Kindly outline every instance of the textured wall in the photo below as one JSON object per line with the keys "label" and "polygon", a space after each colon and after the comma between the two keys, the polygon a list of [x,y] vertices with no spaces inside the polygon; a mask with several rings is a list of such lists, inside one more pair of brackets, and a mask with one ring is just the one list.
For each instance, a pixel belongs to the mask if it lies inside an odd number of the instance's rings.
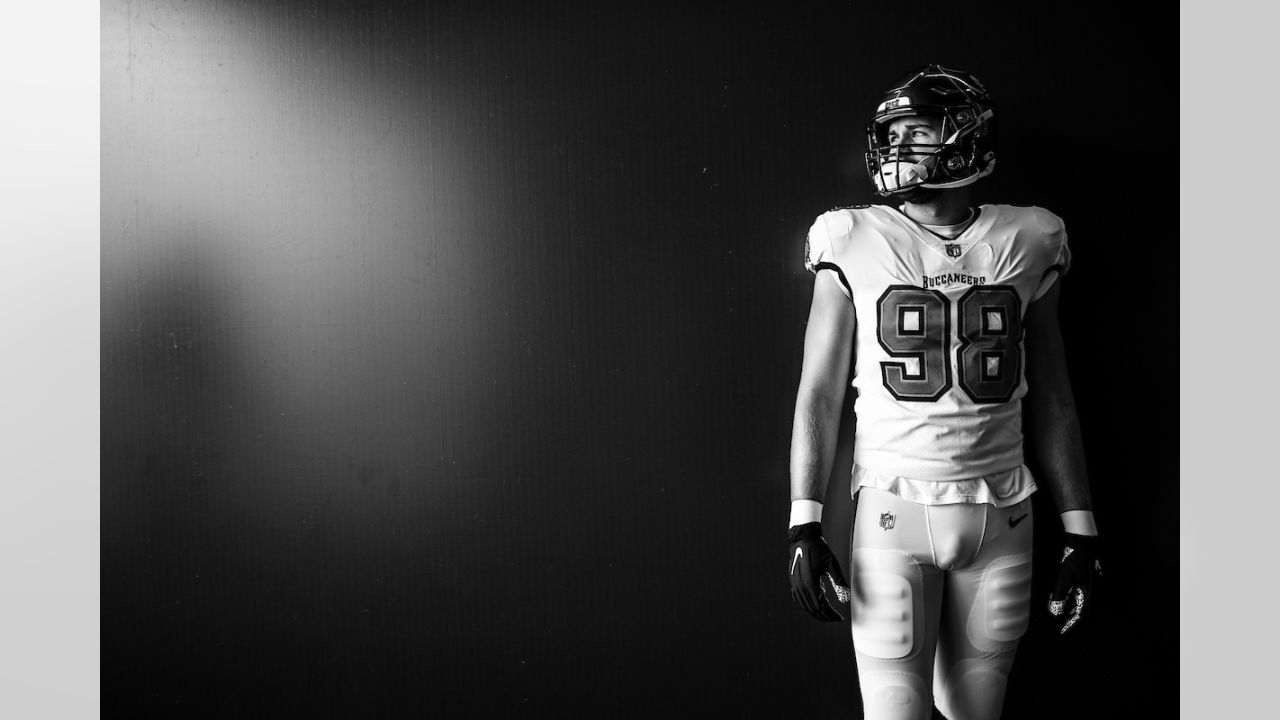
{"label": "textured wall", "polygon": [[[1175,565],[1152,533],[1177,517],[1174,494],[1151,498],[1152,478],[1173,477],[1173,359],[1124,360],[1124,347],[1162,348],[1175,336],[1176,314],[1135,310],[1177,266],[1149,212],[1177,197],[1170,154],[1176,123],[1144,124],[1137,144],[1127,118],[1105,112],[1139,93],[1174,97],[1176,76],[1146,71],[1173,60],[1173,36],[1128,40],[1143,25],[1116,12],[1102,25],[1067,8],[1014,17],[958,8],[911,20],[895,9],[841,9],[826,17],[793,11],[573,10],[471,4],[110,1],[102,3],[102,627],[107,716],[150,705],[250,718],[267,702],[352,717],[425,710],[550,712],[553,716],[669,713],[854,712],[859,701],[848,634],[814,624],[791,604],[783,571],[789,426],[811,281],[801,266],[802,235],[815,215],[835,205],[872,200],[860,167],[861,125],[881,87],[908,66],[932,60],[972,69],[990,85],[1003,111],[1001,170],[976,188],[977,201],[1045,204],[1068,220],[1077,266],[1066,286],[1064,320],[1103,526],[1116,549],[1112,612],[1095,633],[1062,650],[1033,628],[1019,659],[1009,704],[1025,716],[1066,717],[1080,698],[1048,702],[1056,672],[1089,652],[1109,651],[1090,671],[1105,685],[1121,666],[1137,689],[1172,682],[1172,607],[1154,610],[1134,590]],[[831,508],[847,508],[846,484],[833,483]]]}

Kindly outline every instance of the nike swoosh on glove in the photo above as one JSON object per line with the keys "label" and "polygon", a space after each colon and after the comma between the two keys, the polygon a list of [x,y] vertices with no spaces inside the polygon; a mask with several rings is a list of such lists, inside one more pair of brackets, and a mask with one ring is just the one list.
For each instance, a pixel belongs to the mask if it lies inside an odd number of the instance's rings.
{"label": "nike swoosh on glove", "polygon": [[849,603],[849,584],[833,554],[821,535],[821,524],[817,521],[792,527],[788,530],[789,550],[789,570],[792,599],[817,620],[832,622],[841,622],[845,618],[830,602],[828,593],[833,594],[839,603]]}
{"label": "nike swoosh on glove", "polygon": [[1098,537],[1065,533],[1065,543],[1056,583],[1050,596],[1049,611],[1053,616],[1065,620],[1059,629],[1059,634],[1064,634],[1081,620],[1094,597],[1094,580],[1096,575],[1101,575],[1101,566],[1098,557]]}

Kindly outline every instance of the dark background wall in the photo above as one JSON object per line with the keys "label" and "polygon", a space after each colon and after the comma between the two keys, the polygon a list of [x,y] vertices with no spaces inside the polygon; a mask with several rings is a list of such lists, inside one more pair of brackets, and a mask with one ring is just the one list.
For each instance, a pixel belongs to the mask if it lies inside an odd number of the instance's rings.
{"label": "dark background wall", "polygon": [[[102,666],[104,715],[123,718],[154,707],[189,716],[257,717],[268,704],[309,716],[405,716],[425,711],[638,717],[655,714],[857,716],[858,692],[848,629],[814,623],[790,602],[785,571],[788,443],[812,278],[802,269],[802,238],[814,216],[835,205],[874,201],[861,166],[862,126],[878,94],[907,67],[930,61],[971,69],[993,90],[1001,112],[1000,169],[975,187],[975,201],[1043,204],[1067,219],[1076,263],[1064,286],[1063,321],[1108,561],[1103,613],[1076,638],[1057,642],[1038,613],[1015,668],[1005,717],[1135,717],[1171,707],[1177,629],[1174,464],[1176,306],[1148,302],[1173,284],[1178,267],[1171,231],[1151,222],[1177,203],[1173,116],[1133,111],[1169,106],[1178,92],[1174,37],[1115,3],[1099,14],[1072,3],[1017,10],[959,4],[695,9],[647,4],[621,8],[480,4],[108,0],[102,4]],[[847,444],[828,500],[828,538],[848,532]],[[1055,559],[1053,506],[1038,497],[1038,558]],[[1040,571],[1036,597],[1047,595],[1050,575]]]}

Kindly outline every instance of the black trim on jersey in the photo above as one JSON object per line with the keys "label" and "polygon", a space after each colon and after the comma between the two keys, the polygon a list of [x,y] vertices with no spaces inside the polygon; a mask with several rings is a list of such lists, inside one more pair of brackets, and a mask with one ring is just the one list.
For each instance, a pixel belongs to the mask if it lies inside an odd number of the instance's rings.
{"label": "black trim on jersey", "polygon": [[[998,382],[1002,381],[1004,377],[1003,370],[1004,366],[1003,359],[1004,353],[1000,352],[980,351],[981,369],[982,380],[989,382]],[[988,360],[992,358],[996,360],[995,364],[996,372],[992,374],[988,372]]]}
{"label": "black trim on jersey", "polygon": [[831,212],[842,210],[868,209],[874,206],[870,204],[854,204],[856,205],[842,206],[837,206],[832,208]]}
{"label": "black trim on jersey", "polygon": [[833,263],[823,261],[814,265],[814,269],[815,275],[818,270],[827,269],[835,271],[837,274],[840,282],[844,287],[851,299],[852,293],[851,288],[844,274],[839,266]]}
{"label": "black trim on jersey", "polygon": [[[898,322],[898,334],[906,336],[924,336],[926,333],[926,311],[923,305],[899,305],[897,308]],[[906,330],[904,321],[905,319],[905,313],[909,310],[919,314],[918,330]]]}
{"label": "black trim on jersey", "polygon": [[1054,264],[1047,268],[1042,274],[1040,278],[1040,283],[1047,277],[1049,273],[1057,271],[1059,273],[1059,277],[1065,276],[1066,272],[1065,270],[1066,266],[1062,264]]}
{"label": "black trim on jersey", "polygon": [[948,237],[935,232],[917,221],[911,218],[898,207],[887,206],[923,230],[938,238],[945,243],[956,243],[956,239],[962,235],[976,223],[980,216],[982,211],[982,207],[972,208],[973,212],[973,216],[965,226],[953,237]]}
{"label": "black trim on jersey", "polygon": [[[1008,321],[1008,315],[1005,307],[1001,306],[981,305],[980,308],[982,331],[983,335],[1007,335],[1009,326]],[[1001,330],[992,330],[989,323],[990,313],[996,314],[1000,317]]]}

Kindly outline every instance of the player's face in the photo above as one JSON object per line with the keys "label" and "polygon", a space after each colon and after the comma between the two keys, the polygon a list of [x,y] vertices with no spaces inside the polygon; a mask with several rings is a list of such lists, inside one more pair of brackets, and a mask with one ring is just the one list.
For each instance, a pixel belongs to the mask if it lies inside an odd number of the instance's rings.
{"label": "player's face", "polygon": [[[894,151],[888,159],[904,162],[914,162],[929,166],[936,161],[935,156],[921,152],[911,152],[910,145],[937,145],[942,143],[942,119],[934,117],[917,115],[901,117],[891,121],[887,129],[887,142],[890,147],[900,148],[901,152]],[[937,197],[941,191],[937,189],[914,187],[895,195],[902,200],[911,203],[920,203],[927,202]]]}
{"label": "player's face", "polygon": [[[890,146],[931,145],[937,145],[942,143],[942,121],[938,118],[918,115],[898,118],[891,121],[887,129],[887,141]],[[910,153],[909,148],[903,147],[901,158],[905,160],[916,161],[923,159],[924,155],[917,153]]]}

